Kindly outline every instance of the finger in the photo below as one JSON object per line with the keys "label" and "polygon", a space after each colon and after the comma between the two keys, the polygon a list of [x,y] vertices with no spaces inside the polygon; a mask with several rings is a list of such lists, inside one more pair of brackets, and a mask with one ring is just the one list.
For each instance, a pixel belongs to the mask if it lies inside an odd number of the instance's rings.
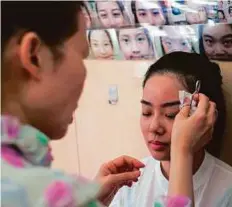
{"label": "finger", "polygon": [[140,175],[140,171],[135,171],[131,172],[128,172],[116,174],[113,174],[109,175],[110,184],[111,183],[115,185],[120,185],[126,182],[132,181],[136,182],[138,179]]}
{"label": "finger", "polygon": [[117,168],[114,164],[114,162],[112,161],[109,162],[103,167],[107,168],[108,171],[112,174],[118,173]]}
{"label": "finger", "polygon": [[190,104],[184,104],[181,109],[178,115],[184,117],[188,117],[190,112],[191,106],[190,108]]}
{"label": "finger", "polygon": [[203,94],[199,94],[198,99],[199,97],[198,107],[197,105],[196,113],[193,114],[199,114],[197,113],[203,114],[207,114],[210,104],[209,103],[209,98]]}
{"label": "finger", "polygon": [[124,167],[130,170],[134,169],[135,168],[139,169],[144,167],[145,165],[143,163],[136,159],[132,157],[126,156],[122,156],[118,158],[117,157],[114,161],[113,159],[113,164],[114,164],[116,168],[120,168]]}

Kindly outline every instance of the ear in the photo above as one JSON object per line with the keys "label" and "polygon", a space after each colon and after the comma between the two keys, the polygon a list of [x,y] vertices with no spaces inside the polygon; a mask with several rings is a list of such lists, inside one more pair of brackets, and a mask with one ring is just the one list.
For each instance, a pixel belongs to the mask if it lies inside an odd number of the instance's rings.
{"label": "ear", "polygon": [[34,78],[38,80],[40,80],[41,64],[41,59],[40,54],[42,47],[41,41],[37,34],[33,32],[27,32],[29,33],[25,33],[22,38],[20,44],[20,48],[19,53],[21,63],[23,68]]}

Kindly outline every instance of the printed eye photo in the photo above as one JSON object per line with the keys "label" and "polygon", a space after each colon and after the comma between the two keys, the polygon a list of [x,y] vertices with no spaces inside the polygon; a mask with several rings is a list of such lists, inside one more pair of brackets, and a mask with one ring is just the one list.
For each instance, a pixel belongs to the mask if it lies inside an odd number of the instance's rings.
{"label": "printed eye photo", "polygon": [[232,61],[232,24],[219,24],[215,25],[199,25],[199,44],[200,54],[205,55],[209,58],[215,60],[221,60]]}

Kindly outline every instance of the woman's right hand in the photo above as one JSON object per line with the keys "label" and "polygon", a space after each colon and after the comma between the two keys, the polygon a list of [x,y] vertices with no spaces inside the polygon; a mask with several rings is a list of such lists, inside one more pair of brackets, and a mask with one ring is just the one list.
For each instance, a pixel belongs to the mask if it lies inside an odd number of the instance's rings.
{"label": "woman's right hand", "polygon": [[176,116],[173,126],[172,135],[172,148],[175,148],[192,152],[193,153],[197,151],[206,145],[212,138],[213,131],[215,122],[217,118],[216,104],[203,94],[199,94],[198,96],[194,96],[194,100],[199,103],[198,104],[196,111],[189,117],[190,109],[190,103],[185,103],[185,105]]}

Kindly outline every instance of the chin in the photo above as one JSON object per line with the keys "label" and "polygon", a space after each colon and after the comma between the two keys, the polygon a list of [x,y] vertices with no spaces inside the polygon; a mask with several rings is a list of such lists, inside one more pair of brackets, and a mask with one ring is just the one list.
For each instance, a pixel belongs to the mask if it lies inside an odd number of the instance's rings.
{"label": "chin", "polygon": [[170,153],[165,151],[152,151],[150,150],[152,156],[155,160],[162,161],[170,161]]}
{"label": "chin", "polygon": [[52,130],[49,132],[50,136],[49,136],[51,140],[59,140],[63,138],[66,134],[68,130],[68,125],[65,126],[55,127],[55,130]]}

